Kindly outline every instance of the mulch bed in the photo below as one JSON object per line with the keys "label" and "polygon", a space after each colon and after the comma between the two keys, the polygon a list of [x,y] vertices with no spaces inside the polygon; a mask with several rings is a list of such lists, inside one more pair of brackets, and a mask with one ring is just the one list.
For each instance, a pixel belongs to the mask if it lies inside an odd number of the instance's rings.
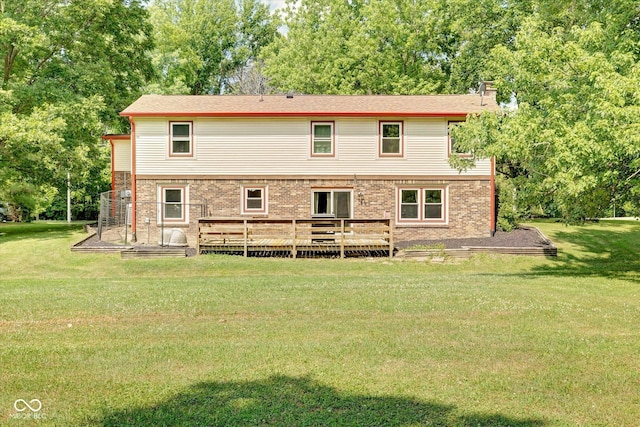
{"label": "mulch bed", "polygon": [[123,246],[118,244],[110,242],[104,241],[102,241],[99,239],[97,234],[93,234],[92,236],[82,242],[82,246],[91,247],[99,247],[114,246],[112,247],[119,246]]}
{"label": "mulch bed", "polygon": [[444,239],[432,240],[414,240],[397,242],[395,246],[399,249],[404,249],[416,246],[429,246],[439,244],[444,244],[445,249],[459,249],[465,247],[507,247],[511,248],[528,247],[551,247],[551,242],[543,238],[536,229],[530,229],[523,228],[517,229],[510,232],[498,231],[493,237],[477,238]]}

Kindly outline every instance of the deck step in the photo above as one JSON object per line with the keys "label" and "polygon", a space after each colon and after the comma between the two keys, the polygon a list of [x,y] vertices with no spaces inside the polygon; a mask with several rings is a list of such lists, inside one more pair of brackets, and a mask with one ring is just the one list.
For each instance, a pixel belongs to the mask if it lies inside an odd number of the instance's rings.
{"label": "deck step", "polygon": [[186,248],[180,247],[136,247],[121,251],[121,259],[146,258],[153,258],[176,257],[187,257]]}

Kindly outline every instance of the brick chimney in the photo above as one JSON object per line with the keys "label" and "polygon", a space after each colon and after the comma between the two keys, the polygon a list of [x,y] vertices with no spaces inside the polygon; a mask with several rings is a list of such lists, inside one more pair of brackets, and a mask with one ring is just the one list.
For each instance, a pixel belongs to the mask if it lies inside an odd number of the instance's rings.
{"label": "brick chimney", "polygon": [[478,93],[480,94],[481,98],[481,99],[488,98],[495,100],[496,98],[497,93],[497,89],[493,86],[495,82],[491,81],[481,81],[479,84],[479,89]]}

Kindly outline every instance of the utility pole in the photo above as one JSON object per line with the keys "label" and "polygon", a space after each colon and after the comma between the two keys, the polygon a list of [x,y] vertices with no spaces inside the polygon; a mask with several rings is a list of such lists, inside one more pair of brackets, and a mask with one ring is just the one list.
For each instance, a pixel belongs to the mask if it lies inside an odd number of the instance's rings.
{"label": "utility pole", "polygon": [[71,180],[70,173],[68,170],[67,175],[67,223],[71,223]]}

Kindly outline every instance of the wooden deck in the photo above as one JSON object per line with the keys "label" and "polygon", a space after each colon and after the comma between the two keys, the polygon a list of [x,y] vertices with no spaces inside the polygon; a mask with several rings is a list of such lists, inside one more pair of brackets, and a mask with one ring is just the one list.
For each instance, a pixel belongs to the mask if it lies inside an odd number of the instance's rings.
{"label": "wooden deck", "polygon": [[204,218],[199,220],[199,229],[197,253],[223,253],[250,256],[311,257],[331,256],[343,258],[354,256],[393,256],[393,242],[390,219],[326,219],[292,220],[242,219],[228,219]]}

